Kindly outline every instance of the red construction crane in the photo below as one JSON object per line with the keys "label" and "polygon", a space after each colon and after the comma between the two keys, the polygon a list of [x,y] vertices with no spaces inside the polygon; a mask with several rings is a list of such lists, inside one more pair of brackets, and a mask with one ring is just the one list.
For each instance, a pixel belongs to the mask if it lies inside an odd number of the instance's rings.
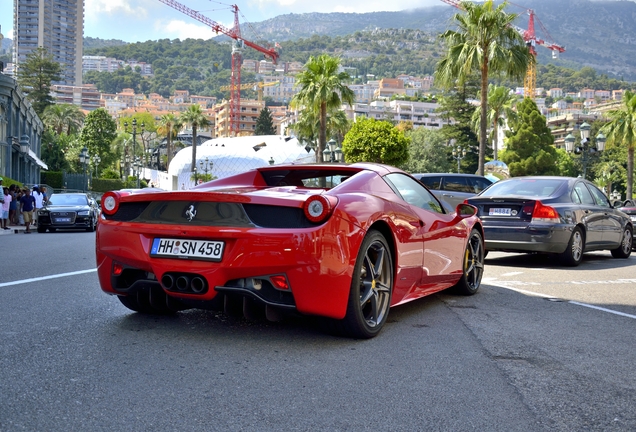
{"label": "red construction crane", "polygon": [[[534,10],[526,8],[512,2],[507,2],[523,9],[529,16],[528,30],[513,26],[523,37],[531,52],[536,59],[537,53],[534,46],[539,45],[551,50],[553,58],[558,58],[558,54],[564,52],[565,48],[553,42],[549,42],[536,36],[535,29],[535,18],[542,30],[548,38],[552,39],[547,30],[536,15]],[[524,82],[524,95],[531,98],[535,98],[536,80],[536,62],[532,62],[528,68]],[[460,0],[440,0],[457,8],[462,9]]]}
{"label": "red construction crane", "polygon": [[158,0],[161,2],[211,27],[217,34],[222,33],[234,39],[232,50],[232,64],[230,98],[230,131],[234,136],[238,135],[239,129],[240,107],[241,70],[242,60],[242,49],[245,44],[271,58],[276,65],[279,55],[273,48],[266,48],[244,39],[241,35],[238,16],[239,9],[237,5],[231,5],[231,9],[234,14],[234,23],[233,28],[229,29],[196,11],[174,0]]}

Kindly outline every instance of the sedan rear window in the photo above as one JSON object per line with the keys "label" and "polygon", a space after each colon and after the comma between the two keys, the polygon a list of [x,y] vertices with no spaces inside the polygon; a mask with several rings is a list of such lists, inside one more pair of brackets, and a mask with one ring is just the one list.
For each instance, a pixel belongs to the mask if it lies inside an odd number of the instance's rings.
{"label": "sedan rear window", "polygon": [[516,196],[533,197],[548,197],[554,195],[559,188],[566,183],[566,180],[558,179],[524,179],[518,178],[497,182],[484,191],[480,196],[486,197],[493,196],[508,196],[512,195]]}

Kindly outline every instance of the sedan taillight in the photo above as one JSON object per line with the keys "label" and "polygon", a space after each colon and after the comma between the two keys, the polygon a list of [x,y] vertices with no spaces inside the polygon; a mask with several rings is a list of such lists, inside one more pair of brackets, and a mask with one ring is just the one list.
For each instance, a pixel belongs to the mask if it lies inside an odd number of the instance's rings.
{"label": "sedan taillight", "polygon": [[556,209],[550,206],[546,206],[539,201],[536,201],[532,215],[532,222],[539,222],[560,223],[560,217]]}

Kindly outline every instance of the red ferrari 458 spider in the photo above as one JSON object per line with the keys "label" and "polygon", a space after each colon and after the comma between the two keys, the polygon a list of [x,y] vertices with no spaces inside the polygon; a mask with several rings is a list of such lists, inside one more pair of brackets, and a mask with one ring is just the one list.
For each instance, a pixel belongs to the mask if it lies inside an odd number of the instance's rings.
{"label": "red ferrari 458 spider", "polygon": [[272,320],[280,319],[285,311],[325,317],[339,333],[358,338],[368,338],[376,336],[386,322],[390,307],[452,287],[461,294],[472,295],[479,289],[483,272],[484,246],[482,225],[473,206],[461,203],[453,210],[447,208],[417,180],[399,169],[379,164],[358,163],[350,165],[284,165],[264,167],[237,175],[209,182],[187,191],[167,191],[152,189],[107,192],[102,199],[102,213],[96,236],[97,267],[101,287],[106,293],[116,295],[128,309],[144,313],[170,313],[189,308],[221,309],[230,312],[242,311],[248,318],[260,314]]}

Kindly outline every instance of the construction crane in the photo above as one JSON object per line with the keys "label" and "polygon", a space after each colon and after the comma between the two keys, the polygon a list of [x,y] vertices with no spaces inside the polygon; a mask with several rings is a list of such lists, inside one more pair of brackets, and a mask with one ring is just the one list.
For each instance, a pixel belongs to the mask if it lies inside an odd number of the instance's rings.
{"label": "construction crane", "polygon": [[[516,26],[512,26],[523,36],[524,40],[535,60],[529,64],[524,81],[524,95],[531,98],[535,98],[536,82],[536,62],[537,52],[535,46],[539,45],[551,50],[553,58],[558,58],[559,53],[566,51],[564,47],[553,42],[549,42],[536,36],[535,29],[535,20],[538,22],[541,29],[550,39],[552,39],[547,30],[536,15],[534,10],[526,8],[512,2],[507,2],[513,5],[522,8],[529,16],[529,20],[528,29],[524,29]],[[460,0],[440,0],[459,9],[462,9]]]}
{"label": "construction crane", "polygon": [[244,39],[241,35],[238,16],[239,10],[237,5],[231,5],[231,9],[234,14],[234,23],[232,28],[230,29],[218,23],[196,11],[174,0],[158,0],[161,2],[211,27],[212,30],[217,33],[222,33],[233,39],[232,53],[230,95],[230,132],[235,136],[238,134],[239,128],[241,78],[242,52],[244,46],[250,47],[262,53],[266,56],[272,59],[273,63],[276,64],[279,56],[278,52],[273,48],[266,48]]}
{"label": "construction crane", "polygon": [[[241,84],[239,87],[240,90],[252,89],[258,92],[258,101],[262,101],[263,95],[263,87],[278,86],[280,83],[280,81],[273,81],[271,82],[267,82],[249,83]],[[232,89],[231,85],[227,86],[221,86],[220,89],[222,91],[227,91]]]}

